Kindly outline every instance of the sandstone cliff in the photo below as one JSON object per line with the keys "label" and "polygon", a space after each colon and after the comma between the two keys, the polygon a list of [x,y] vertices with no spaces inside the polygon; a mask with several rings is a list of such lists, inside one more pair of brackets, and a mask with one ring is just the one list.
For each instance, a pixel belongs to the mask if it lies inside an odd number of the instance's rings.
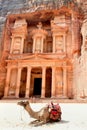
{"label": "sandstone cliff", "polygon": [[[6,58],[7,52],[4,52],[3,51],[3,42],[4,38],[3,36],[5,32],[5,28],[6,24],[5,26],[7,16],[10,14],[16,14],[23,13],[32,12],[44,9],[58,9],[64,5],[64,6],[68,6],[69,8],[71,7],[70,4],[73,3],[76,5],[76,8],[73,9],[78,9],[77,8],[78,5],[81,9],[81,7],[80,6],[84,7],[82,8],[85,15],[86,13],[86,9],[84,5],[82,5],[84,6],[80,5],[80,1],[81,0],[77,0],[79,3],[79,4],[77,4],[76,0],[0,0],[0,60],[1,58],[0,65],[0,97],[2,94],[4,89],[2,88],[4,88],[5,78],[6,72],[6,68],[4,68],[5,64],[4,66],[5,62],[4,62]],[[85,3],[86,0],[84,0]],[[3,54],[2,56],[2,51],[3,53]],[[85,17],[86,19],[86,14]],[[73,4],[72,7],[73,8]]]}

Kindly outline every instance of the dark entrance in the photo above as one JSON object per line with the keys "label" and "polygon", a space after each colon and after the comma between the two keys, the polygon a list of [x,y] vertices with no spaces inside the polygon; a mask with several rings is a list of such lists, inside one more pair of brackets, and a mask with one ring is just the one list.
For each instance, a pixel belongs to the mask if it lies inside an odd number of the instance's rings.
{"label": "dark entrance", "polygon": [[33,95],[36,96],[41,96],[41,88],[42,78],[35,78],[34,81],[34,88]]}

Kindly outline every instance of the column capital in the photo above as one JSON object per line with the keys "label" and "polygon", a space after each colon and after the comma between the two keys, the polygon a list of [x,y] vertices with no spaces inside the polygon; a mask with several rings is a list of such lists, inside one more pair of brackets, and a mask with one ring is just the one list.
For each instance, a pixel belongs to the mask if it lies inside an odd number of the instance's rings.
{"label": "column capital", "polygon": [[32,68],[32,66],[26,66],[28,67],[26,68],[31,70]]}
{"label": "column capital", "polygon": [[53,69],[56,69],[56,67],[54,66],[50,67]]}
{"label": "column capital", "polygon": [[18,69],[22,69],[24,67],[18,66]]}
{"label": "column capital", "polygon": [[6,68],[9,72],[10,70],[11,72],[12,68],[11,66],[7,66]]}
{"label": "column capital", "polygon": [[46,66],[42,66],[42,69],[46,69]]}

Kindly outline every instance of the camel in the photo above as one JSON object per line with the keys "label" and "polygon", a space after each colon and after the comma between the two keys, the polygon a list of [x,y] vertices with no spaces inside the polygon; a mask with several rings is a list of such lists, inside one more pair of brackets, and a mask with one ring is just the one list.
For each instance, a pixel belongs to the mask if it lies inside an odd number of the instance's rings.
{"label": "camel", "polygon": [[[37,112],[33,111],[30,105],[29,101],[22,101],[18,102],[18,105],[25,107],[24,108],[32,118],[35,118],[36,120],[31,122],[30,124],[33,124],[35,126],[42,125],[47,123],[53,120],[54,121],[58,121],[56,120],[60,121],[61,119],[61,114],[62,114],[60,106],[57,104],[58,105],[54,105],[52,102],[51,104],[44,107],[38,111]],[[56,108],[58,109],[55,109]]]}
{"label": "camel", "polygon": [[35,118],[36,120],[31,122],[30,124],[34,124],[32,125],[36,126],[45,124],[50,121],[50,117],[49,108],[48,106],[44,107],[40,110],[37,112],[33,111],[30,105],[29,101],[22,101],[18,102],[18,105],[25,107],[24,108],[32,118]]}

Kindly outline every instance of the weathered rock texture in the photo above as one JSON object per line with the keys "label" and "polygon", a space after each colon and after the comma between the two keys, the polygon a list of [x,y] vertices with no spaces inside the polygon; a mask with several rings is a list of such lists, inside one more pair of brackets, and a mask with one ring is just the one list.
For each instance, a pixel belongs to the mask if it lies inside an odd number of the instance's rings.
{"label": "weathered rock texture", "polygon": [[38,95],[42,98],[48,97],[67,98],[87,98],[87,85],[86,87],[87,79],[86,77],[87,73],[87,43],[87,4],[86,0],[83,1],[79,0],[0,0],[0,50],[1,48],[0,55],[1,59],[0,66],[0,97],[9,98],[16,98],[23,97],[28,98],[32,96],[38,96]]}

